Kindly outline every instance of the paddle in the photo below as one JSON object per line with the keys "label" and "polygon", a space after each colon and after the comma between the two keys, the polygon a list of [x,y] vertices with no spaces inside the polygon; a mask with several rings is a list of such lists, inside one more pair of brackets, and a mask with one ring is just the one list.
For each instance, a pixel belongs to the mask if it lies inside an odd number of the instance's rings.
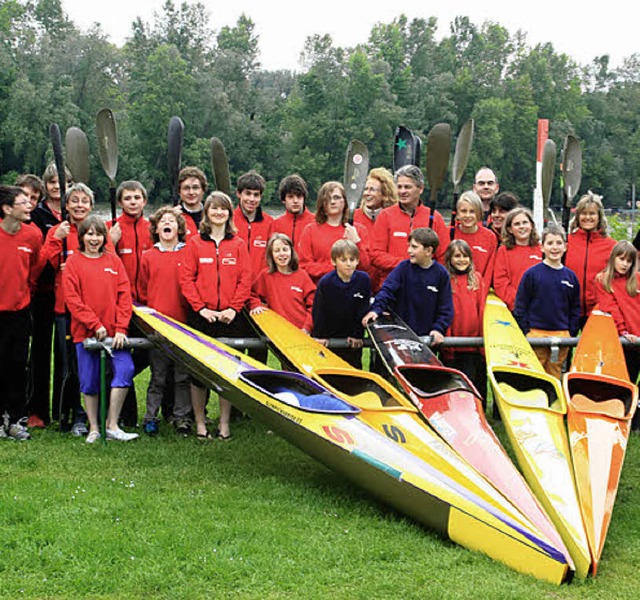
{"label": "paddle", "polygon": [[210,141],[211,147],[211,158],[216,190],[221,191],[230,196],[231,194],[231,186],[229,166],[228,160],[224,146],[219,138],[213,136]]}
{"label": "paddle", "polygon": [[460,185],[463,175],[467,165],[473,140],[474,128],[474,120],[470,119],[465,122],[460,131],[456,143],[454,154],[452,172],[453,196],[450,225],[450,239],[453,240],[455,233],[455,222],[457,211],[457,202],[459,197]]}
{"label": "paddle", "polygon": [[[50,125],[49,129],[49,133],[52,145],[60,190],[60,196],[61,222],[67,221],[66,206],[66,183],[65,168],[61,132],[59,126],[55,123]],[[60,387],[59,408],[59,430],[63,430],[66,417],[63,413],[63,407],[66,385],[70,375],[70,371],[69,358],[67,344],[67,330],[66,315],[59,319],[56,319],[58,340],[60,345],[63,373]],[[68,251],[66,238],[62,239],[62,263],[66,262]]]}
{"label": "paddle", "polygon": [[541,188],[543,203],[543,212],[545,216],[551,213],[549,209],[556,159],[556,144],[551,139],[547,139],[543,148],[541,182]]}
{"label": "paddle", "polygon": [[369,167],[369,157],[368,150],[364,143],[357,140],[351,140],[347,148],[344,172],[344,184],[349,214],[349,223],[353,224],[354,213],[362,196],[368,173]]}
{"label": "paddle", "polygon": [[562,225],[566,232],[568,227],[571,207],[574,197],[578,191],[581,182],[582,160],[582,154],[579,141],[573,135],[568,135],[565,139],[562,156],[562,170],[564,182],[564,199],[562,217]]}
{"label": "paddle", "polygon": [[79,127],[71,127],[67,129],[65,136],[65,144],[67,164],[75,182],[89,183],[89,157],[90,153],[88,140],[86,135]]}
{"label": "paddle", "polygon": [[394,174],[401,167],[406,165],[415,164],[414,160],[415,152],[414,154],[415,139],[413,133],[409,129],[401,125],[396,128],[394,136],[393,168]]}
{"label": "paddle", "polygon": [[179,201],[179,191],[177,188],[178,177],[180,168],[183,143],[184,129],[184,125],[181,119],[174,115],[170,120],[168,130],[168,167],[169,175],[173,197],[173,204],[177,205]]}
{"label": "paddle", "polygon": [[412,164],[416,166],[420,167],[421,163],[422,149],[422,140],[420,136],[416,134],[412,134],[413,140],[413,153]]}
{"label": "paddle", "polygon": [[445,179],[449,161],[451,134],[449,123],[437,123],[430,131],[428,135],[427,141],[426,164],[427,178],[430,190],[429,210],[430,209],[429,227],[433,227],[433,222],[436,205],[437,194]]}
{"label": "paddle", "polygon": [[116,217],[116,183],[115,179],[118,165],[118,151],[117,132],[115,118],[112,111],[107,108],[103,108],[97,113],[96,120],[96,131],[100,160],[104,171],[110,182],[110,202],[112,222],[115,223]]}

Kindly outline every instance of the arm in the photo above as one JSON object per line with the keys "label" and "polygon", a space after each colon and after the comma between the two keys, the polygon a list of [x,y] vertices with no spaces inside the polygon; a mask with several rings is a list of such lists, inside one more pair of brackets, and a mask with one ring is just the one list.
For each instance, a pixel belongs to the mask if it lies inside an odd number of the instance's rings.
{"label": "arm", "polygon": [[506,247],[502,246],[498,249],[494,265],[493,286],[495,291],[499,298],[505,302],[513,312],[517,290],[517,287],[513,285],[513,281],[509,266],[509,252]]}

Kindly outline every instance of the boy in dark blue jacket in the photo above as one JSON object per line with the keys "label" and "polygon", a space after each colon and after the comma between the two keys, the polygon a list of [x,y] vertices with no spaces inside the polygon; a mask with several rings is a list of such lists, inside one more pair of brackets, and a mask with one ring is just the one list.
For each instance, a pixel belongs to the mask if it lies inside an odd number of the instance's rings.
{"label": "boy in dark blue jacket", "polygon": [[441,344],[453,317],[453,304],[450,278],[446,269],[432,259],[440,241],[437,235],[431,228],[424,227],[413,230],[408,237],[409,243],[408,250],[409,258],[403,261],[391,271],[375,299],[371,311],[366,314],[363,320],[363,325],[377,318],[384,311],[391,308],[420,336],[431,335],[433,345]]}

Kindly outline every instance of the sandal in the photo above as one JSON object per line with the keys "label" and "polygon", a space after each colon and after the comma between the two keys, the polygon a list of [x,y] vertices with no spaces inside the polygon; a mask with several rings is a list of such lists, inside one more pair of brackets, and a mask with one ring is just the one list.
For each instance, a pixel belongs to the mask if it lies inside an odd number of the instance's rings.
{"label": "sandal", "polygon": [[219,440],[226,441],[227,441],[231,440],[233,436],[230,434],[226,435],[226,436],[221,433],[220,430],[216,430],[215,434],[215,438]]}
{"label": "sandal", "polygon": [[213,440],[214,438],[210,432],[208,430],[207,432],[202,434],[200,433],[197,434],[197,438],[203,440]]}

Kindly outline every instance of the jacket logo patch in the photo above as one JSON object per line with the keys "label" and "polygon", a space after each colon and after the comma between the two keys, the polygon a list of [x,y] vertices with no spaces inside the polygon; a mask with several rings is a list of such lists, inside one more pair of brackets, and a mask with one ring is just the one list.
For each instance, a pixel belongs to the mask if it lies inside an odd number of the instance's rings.
{"label": "jacket logo patch", "polygon": [[127,248],[122,248],[118,250],[118,253],[122,255],[131,254],[133,253],[133,249]]}
{"label": "jacket logo patch", "polygon": [[428,285],[427,288],[427,290],[432,291],[430,292],[438,293],[438,288],[434,286]]}
{"label": "jacket logo patch", "polygon": [[118,276],[118,271],[112,269],[107,267],[107,268],[104,269],[104,272],[110,273],[110,274]]}
{"label": "jacket logo patch", "polygon": [[400,231],[394,231],[393,233],[393,237],[397,237],[406,238],[408,237],[408,234],[406,232]]}
{"label": "jacket logo patch", "polygon": [[32,249],[30,247],[26,246],[18,246],[17,249],[18,250],[31,254],[32,253]]}
{"label": "jacket logo patch", "polygon": [[236,258],[234,257],[223,257],[220,264],[228,266],[232,266],[237,264]]}
{"label": "jacket logo patch", "polygon": [[214,260],[213,258],[209,257],[200,257],[199,259],[199,263],[202,264],[213,264]]}
{"label": "jacket logo patch", "polygon": [[353,296],[354,298],[358,298],[363,299],[364,297],[362,293],[358,292],[355,292]]}
{"label": "jacket logo patch", "polygon": [[291,286],[291,288],[290,289],[295,292],[301,293],[303,292],[302,288],[301,288],[297,286]]}
{"label": "jacket logo patch", "polygon": [[261,248],[266,248],[267,244],[267,242],[266,240],[258,239],[259,240],[254,240],[254,244],[253,242],[254,247]]}
{"label": "jacket logo patch", "polygon": [[561,284],[566,286],[572,289],[574,288],[574,285],[572,284],[567,280],[563,280],[562,279]]}
{"label": "jacket logo patch", "polygon": [[483,247],[479,246],[473,246],[473,250],[474,249],[480,252],[486,253],[489,251]]}

